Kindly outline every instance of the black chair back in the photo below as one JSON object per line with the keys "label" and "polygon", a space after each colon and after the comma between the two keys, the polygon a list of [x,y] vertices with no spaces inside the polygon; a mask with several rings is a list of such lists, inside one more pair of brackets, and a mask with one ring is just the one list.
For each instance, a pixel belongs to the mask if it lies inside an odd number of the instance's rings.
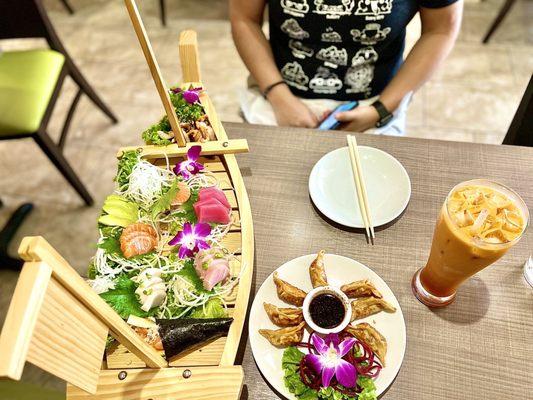
{"label": "black chair back", "polygon": [[0,39],[27,38],[43,37],[48,38],[48,28],[47,23],[50,24],[40,0],[0,0]]}
{"label": "black chair back", "polygon": [[529,82],[522,99],[519,105],[512,122],[502,144],[516,145],[533,147],[533,75],[532,75]]}

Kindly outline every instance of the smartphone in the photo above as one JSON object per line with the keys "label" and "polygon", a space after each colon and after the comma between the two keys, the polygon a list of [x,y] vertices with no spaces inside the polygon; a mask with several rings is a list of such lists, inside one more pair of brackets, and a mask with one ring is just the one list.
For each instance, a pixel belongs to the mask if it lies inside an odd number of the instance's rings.
{"label": "smartphone", "polygon": [[333,130],[337,128],[341,123],[335,118],[335,114],[339,112],[348,111],[353,109],[358,106],[358,102],[356,101],[346,103],[342,104],[332,111],[330,115],[325,119],[321,123],[317,129],[324,130]]}

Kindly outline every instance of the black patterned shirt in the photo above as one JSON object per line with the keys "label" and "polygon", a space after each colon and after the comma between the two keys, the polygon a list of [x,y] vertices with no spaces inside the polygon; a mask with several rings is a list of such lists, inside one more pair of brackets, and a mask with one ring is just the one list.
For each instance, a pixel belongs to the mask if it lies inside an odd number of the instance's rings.
{"label": "black patterned shirt", "polygon": [[270,41],[276,63],[284,79],[296,95],[305,98],[325,98],[339,100],[359,100],[377,95],[383,90],[397,72],[403,61],[406,27],[420,7],[437,8],[453,4],[456,0],[269,0]]}

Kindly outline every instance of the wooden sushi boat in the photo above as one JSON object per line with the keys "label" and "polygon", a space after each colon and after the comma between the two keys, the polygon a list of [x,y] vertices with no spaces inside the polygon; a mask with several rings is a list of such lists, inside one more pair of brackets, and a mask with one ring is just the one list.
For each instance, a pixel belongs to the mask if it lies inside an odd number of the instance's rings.
{"label": "wooden sushi boat", "polygon": [[[202,143],[200,159],[207,171],[216,176],[231,206],[233,219],[237,221],[223,238],[222,244],[239,258],[241,267],[246,266],[226,302],[232,322],[226,337],[220,337],[167,361],[162,354],[144,341],[86,282],[43,237],[25,237],[20,244],[19,254],[25,262],[12,298],[0,338],[0,378],[20,379],[27,361],[67,382],[67,399],[204,399],[231,400],[240,398],[243,381],[243,368],[235,364],[245,320],[251,287],[254,256],[254,239],[250,205],[236,159],[235,154],[248,151],[247,140],[229,140],[223,127],[207,94],[204,90],[198,96],[216,136]],[[144,159],[155,165],[175,164],[184,158],[194,142],[189,142],[181,128],[134,1],[124,0],[169,120],[176,143],[166,146],[151,146],[135,147]],[[183,31],[180,36],[179,50],[184,82],[183,87],[201,86],[197,41],[195,31]],[[106,346],[109,334],[115,339],[115,345]],[[119,151],[118,157],[133,148],[124,148]]]}

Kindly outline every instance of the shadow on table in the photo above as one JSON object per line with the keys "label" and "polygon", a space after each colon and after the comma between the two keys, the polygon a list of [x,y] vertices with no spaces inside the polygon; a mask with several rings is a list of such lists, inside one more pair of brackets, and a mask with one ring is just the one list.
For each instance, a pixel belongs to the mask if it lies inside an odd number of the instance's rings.
{"label": "shadow on table", "polygon": [[483,318],[487,311],[490,303],[490,295],[487,287],[483,281],[478,277],[474,276],[467,281],[459,288],[456,298],[453,303],[446,307],[442,308],[430,308],[431,312],[443,319],[459,325],[468,325],[478,321]]}
{"label": "shadow on table", "polygon": [[[356,233],[365,234],[365,228],[354,228],[345,226],[334,221],[329,218],[320,211],[313,201],[309,194],[309,199],[315,211],[324,221],[338,229],[348,232]],[[397,223],[403,216],[409,207],[409,203],[405,208],[400,215],[390,222],[386,224],[376,227],[374,227],[374,231],[377,232],[382,231],[391,227]]]}

